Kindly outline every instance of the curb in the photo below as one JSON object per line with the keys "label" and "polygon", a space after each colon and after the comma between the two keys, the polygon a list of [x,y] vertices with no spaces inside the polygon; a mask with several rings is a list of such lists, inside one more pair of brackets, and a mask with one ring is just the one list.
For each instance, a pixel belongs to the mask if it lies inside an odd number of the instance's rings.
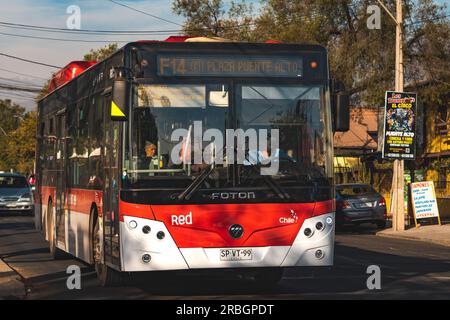
{"label": "curb", "polygon": [[23,299],[26,294],[25,289],[25,285],[20,281],[21,277],[2,260],[0,258],[0,300],[7,299]]}
{"label": "curb", "polygon": [[443,246],[449,246],[450,248],[450,240],[446,240],[442,239],[438,240],[434,239],[417,237],[413,236],[405,235],[399,235],[386,233],[378,232],[377,234],[376,232],[376,236],[391,238],[399,239],[410,240],[425,242],[442,245]]}

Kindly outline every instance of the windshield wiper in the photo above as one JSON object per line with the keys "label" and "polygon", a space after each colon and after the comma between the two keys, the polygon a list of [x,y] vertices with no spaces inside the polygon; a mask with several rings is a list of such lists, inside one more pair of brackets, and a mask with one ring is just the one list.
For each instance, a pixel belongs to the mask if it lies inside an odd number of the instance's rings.
{"label": "windshield wiper", "polygon": [[[289,194],[280,187],[271,176],[265,175],[261,175],[266,184],[275,192],[280,199],[287,200],[291,198]],[[256,163],[258,164],[252,164],[250,165],[251,169],[257,173],[259,176],[261,172],[258,172],[258,169],[261,169],[261,163]]]}
{"label": "windshield wiper", "polygon": [[177,198],[179,201],[188,200],[190,199],[192,195],[201,185],[208,177],[212,172],[214,169],[214,164],[212,163],[205,169],[201,172],[199,176],[195,178],[191,184],[181,193],[179,194]]}

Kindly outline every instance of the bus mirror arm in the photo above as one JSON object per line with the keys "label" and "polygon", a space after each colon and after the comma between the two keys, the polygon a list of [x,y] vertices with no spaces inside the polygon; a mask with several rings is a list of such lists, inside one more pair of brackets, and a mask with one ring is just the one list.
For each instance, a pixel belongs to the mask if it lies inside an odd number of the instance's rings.
{"label": "bus mirror arm", "polygon": [[331,107],[333,123],[333,132],[345,132],[349,130],[350,113],[349,102],[349,94],[345,90],[343,83],[336,81],[332,80],[330,85],[331,91]]}

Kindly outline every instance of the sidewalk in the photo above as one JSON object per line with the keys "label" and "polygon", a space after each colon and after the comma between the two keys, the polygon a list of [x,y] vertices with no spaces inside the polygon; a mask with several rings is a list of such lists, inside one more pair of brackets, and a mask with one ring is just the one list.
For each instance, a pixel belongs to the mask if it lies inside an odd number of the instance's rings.
{"label": "sidewalk", "polygon": [[13,270],[6,264],[0,259],[0,300],[5,299],[22,299],[25,295],[25,289],[24,284],[20,280],[20,278],[14,270]]}
{"label": "sidewalk", "polygon": [[409,229],[404,231],[396,232],[391,229],[387,229],[377,232],[377,236],[405,239],[422,241],[434,243],[446,246],[450,246],[450,224],[446,224],[441,226],[435,225],[422,226],[418,228],[413,227]]}

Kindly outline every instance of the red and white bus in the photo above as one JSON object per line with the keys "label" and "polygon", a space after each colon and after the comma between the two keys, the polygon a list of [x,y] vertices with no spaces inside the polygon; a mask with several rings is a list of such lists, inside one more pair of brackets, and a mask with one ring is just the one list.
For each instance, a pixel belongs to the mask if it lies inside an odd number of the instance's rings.
{"label": "red and white bus", "polygon": [[[102,62],[73,62],[54,76],[50,93],[38,102],[36,185],[36,227],[43,231],[55,259],[65,252],[94,265],[102,285],[114,284],[124,273],[167,270],[210,269],[234,269],[255,274],[255,278],[271,281],[278,281],[285,267],[331,266],[333,262],[334,234],[333,131],[345,130],[348,125],[348,95],[333,93],[326,50],[321,46],[274,43],[209,42],[202,38],[172,37],[164,41],[142,41],[129,43]],[[247,159],[242,164],[231,160],[229,146],[213,151],[224,160],[195,162],[194,143],[204,151],[210,141],[191,142],[190,137],[196,130],[205,135],[210,128],[234,141],[235,136],[226,136],[229,130],[255,131],[276,129],[278,133],[277,157],[277,171],[271,175],[261,174],[264,164]],[[174,141],[173,135],[176,129],[183,129],[190,135]],[[241,142],[250,156],[251,151],[245,139]]]}

